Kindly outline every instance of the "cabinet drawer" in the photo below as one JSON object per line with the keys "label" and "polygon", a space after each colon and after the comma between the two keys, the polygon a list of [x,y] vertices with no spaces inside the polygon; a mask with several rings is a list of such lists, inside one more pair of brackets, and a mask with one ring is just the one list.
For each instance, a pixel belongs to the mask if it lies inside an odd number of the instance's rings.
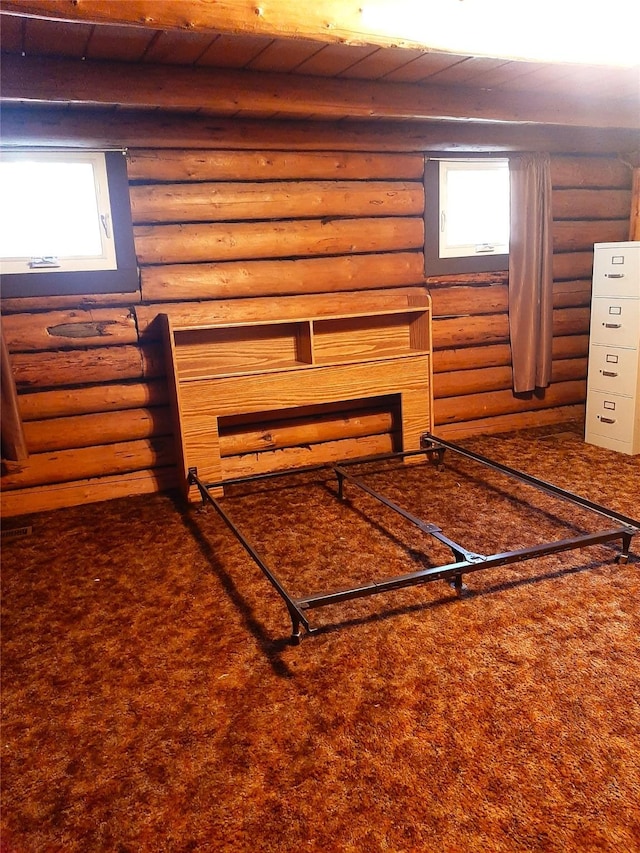
{"label": "cabinet drawer", "polygon": [[594,252],[593,285],[593,294],[597,296],[611,295],[616,296],[640,297],[640,242],[630,242],[614,245],[596,244]]}
{"label": "cabinet drawer", "polygon": [[598,345],[593,345],[590,351],[588,385],[589,389],[599,390],[611,393],[632,396],[637,393],[638,385],[638,376],[640,355],[637,350],[615,348]]}
{"label": "cabinet drawer", "polygon": [[597,391],[590,391],[587,398],[586,415],[586,435],[593,434],[607,436],[619,441],[630,441],[640,426],[640,409],[634,398],[624,397]]}
{"label": "cabinet drawer", "polygon": [[591,313],[591,343],[596,343],[619,347],[637,348],[640,337],[640,299],[629,299],[609,297],[597,297],[592,300]]}

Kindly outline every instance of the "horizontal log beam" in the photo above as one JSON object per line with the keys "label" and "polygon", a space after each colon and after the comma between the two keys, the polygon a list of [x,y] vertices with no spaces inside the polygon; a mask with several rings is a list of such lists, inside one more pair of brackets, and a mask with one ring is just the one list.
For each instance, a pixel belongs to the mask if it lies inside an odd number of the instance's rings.
{"label": "horizontal log beam", "polygon": [[3,315],[11,313],[29,313],[44,310],[73,309],[88,310],[97,307],[117,306],[122,307],[141,302],[141,294],[139,290],[135,292],[128,293],[94,294],[68,294],[52,296],[17,297],[0,297],[0,305]]}
{"label": "horizontal log beam", "polygon": [[131,441],[172,434],[172,426],[170,412],[168,407],[150,409],[142,408],[72,416],[27,422],[25,426],[25,436],[30,453],[34,454],[62,450]]}
{"label": "horizontal log beam", "polygon": [[139,264],[192,263],[246,259],[273,258],[396,251],[422,248],[424,241],[424,223],[422,217],[381,217],[380,219],[286,220],[271,222],[207,223],[202,224],[134,226],[134,240]]}
{"label": "horizontal log beam", "polygon": [[[486,344],[507,342],[509,338],[509,324],[507,314],[483,315],[433,319],[433,345],[435,350],[448,349],[456,347],[479,346]],[[590,309],[587,307],[571,307],[569,308],[556,308],[553,312],[553,336],[579,335],[589,331]]]}
{"label": "horizontal log beam", "polygon": [[[438,373],[434,378],[434,397],[438,399],[508,389],[512,387],[512,370],[510,364],[500,367],[491,367],[468,370],[461,370],[445,373]],[[558,360],[553,360],[551,381],[555,383],[573,380],[584,380],[587,375],[588,359],[584,357]]]}
{"label": "horizontal log beam", "polygon": [[301,112],[312,114],[317,118],[454,119],[612,128],[639,128],[640,122],[635,104],[585,95],[568,103],[565,95],[528,92],[525,96],[509,90],[485,89],[326,78],[298,75],[176,66],[138,65],[133,75],[130,63],[84,61],[6,54],[3,60],[1,98],[3,103],[49,103],[217,113],[227,115],[237,113],[298,117]]}
{"label": "horizontal log beam", "polygon": [[165,406],[169,403],[168,384],[163,380],[152,380],[148,382],[112,383],[76,388],[62,388],[19,395],[18,403],[23,422],[52,418],[56,419],[70,416],[141,408]]}
{"label": "horizontal log beam", "polygon": [[565,406],[561,406],[548,409],[494,416],[453,424],[439,425],[434,431],[437,436],[450,441],[456,441],[476,435],[495,434],[534,427],[567,423],[584,420],[585,406],[580,404]]}
{"label": "horizontal log beam", "polygon": [[157,438],[139,440],[38,454],[32,454],[20,470],[15,470],[0,478],[0,485],[3,489],[25,488],[124,473],[172,464],[174,460],[174,443],[171,437],[159,437]]}
{"label": "horizontal log beam", "polygon": [[[434,318],[470,315],[505,313],[508,311],[508,284],[497,283],[492,285],[474,286],[457,285],[449,287],[443,286],[430,289],[432,300]],[[553,286],[553,304],[555,308],[586,306],[590,304],[591,292],[591,282],[587,280],[555,282]]]}
{"label": "horizontal log beam", "polygon": [[394,448],[392,436],[387,434],[366,437],[350,438],[306,446],[289,447],[252,454],[246,454],[222,458],[222,472],[223,478],[239,477],[304,466],[338,461],[346,459],[391,452]]}
{"label": "horizontal log beam", "polygon": [[424,189],[421,182],[329,181],[264,182],[259,183],[209,182],[146,186],[131,186],[130,193],[133,223],[209,222],[343,216],[358,217],[409,216],[422,214],[424,209]]}
{"label": "horizontal log beam", "polygon": [[441,318],[455,316],[505,313],[508,309],[508,286],[504,284],[496,284],[476,287],[460,285],[447,287],[430,288],[434,318]]}
{"label": "horizontal log beam", "polygon": [[12,352],[19,352],[91,347],[102,347],[113,344],[136,344],[138,339],[133,315],[129,309],[107,309],[59,311],[33,314],[15,314],[3,317],[2,321],[3,333],[6,337],[7,345]]}
{"label": "horizontal log beam", "polygon": [[481,152],[519,151],[572,152],[596,154],[614,154],[633,151],[637,146],[637,131],[614,128],[604,132],[597,128],[498,123],[471,123],[444,121],[398,123],[391,121],[330,122],[286,121],[216,118],[135,110],[118,112],[78,108],[71,111],[52,107],[7,105],[3,109],[1,130],[3,142],[9,145],[48,145],[98,147],[115,147],[173,149],[208,149],[325,151],[418,152],[432,151]]}
{"label": "horizontal log beam", "polygon": [[554,253],[552,260],[552,269],[554,281],[582,279],[591,279],[593,266],[593,248],[589,251],[558,253]]}
{"label": "horizontal log beam", "polygon": [[628,218],[609,220],[577,221],[563,220],[554,222],[552,230],[554,251],[562,252],[582,251],[592,249],[595,242],[619,242],[627,239],[628,225]]}
{"label": "horizontal log beam", "polygon": [[629,189],[631,184],[631,169],[626,163],[617,158],[604,158],[565,156],[551,157],[550,171],[553,188],[606,188]]}
{"label": "horizontal log beam", "polygon": [[146,267],[141,272],[142,291],[146,302],[217,299],[320,293],[406,286],[422,282],[424,265],[422,252],[414,251],[311,258],[240,261],[206,264],[181,264]]}
{"label": "horizontal log beam", "polygon": [[558,188],[553,191],[553,220],[600,219],[628,219],[630,214],[631,196],[631,189],[566,189]]}
{"label": "horizontal log beam", "polygon": [[159,377],[165,374],[164,356],[160,346],[131,346],[97,347],[93,349],[48,352],[44,359],[41,353],[16,353],[11,356],[17,391],[115,382]]}
{"label": "horizontal log beam", "polygon": [[504,390],[471,394],[458,397],[453,397],[437,400],[434,405],[434,417],[436,425],[473,420],[481,418],[526,411],[536,411],[540,409],[583,403],[586,395],[586,380],[574,380],[552,384],[545,391],[543,397],[516,398],[510,390]]}
{"label": "horizontal log beam", "polygon": [[[374,3],[317,0],[312,4],[300,4],[298,0],[286,0],[258,5],[252,0],[237,0],[213,3],[209,0],[141,0],[131,2],[99,0],[2,0],[5,12],[65,21],[145,27],[155,30],[173,30],[200,33],[225,33],[280,38],[306,39],[323,43],[408,48],[478,55],[497,55],[487,51],[482,24],[486,24],[486,14],[482,7],[459,10],[447,19],[445,28],[418,26],[414,0],[378,0]],[[540,51],[517,38],[524,10],[514,8],[499,24],[513,33],[509,46],[496,54],[504,58],[538,60]],[[615,22],[584,16],[573,21],[572,38],[578,41],[599,38],[613,40],[618,35]],[[566,52],[555,49],[562,61],[567,61]]]}
{"label": "horizontal log beam", "polygon": [[[437,384],[439,373],[463,371],[480,368],[497,367],[511,364],[511,354],[510,345],[506,344],[481,345],[470,347],[444,349],[434,353],[433,359],[434,377],[434,388]],[[589,345],[589,334],[577,335],[555,336],[552,345],[552,354],[554,360],[581,358],[587,356]]]}
{"label": "horizontal log beam", "polygon": [[178,485],[177,470],[175,465],[156,468],[109,476],[103,476],[64,483],[3,491],[0,495],[1,514],[3,518],[18,516],[29,513],[48,511],[66,507],[136,495],[149,494],[174,488]]}
{"label": "horizontal log beam", "polygon": [[394,428],[393,412],[367,409],[356,413],[349,413],[322,415],[311,420],[302,418],[263,423],[242,429],[226,435],[220,434],[220,452],[223,457],[264,451],[278,448],[310,445],[330,441],[390,433]]}
{"label": "horizontal log beam", "polygon": [[424,173],[424,158],[419,154],[379,154],[364,152],[355,153],[274,151],[267,154],[260,151],[163,150],[132,150],[128,156],[128,174],[131,181],[215,181],[298,180],[421,180]]}

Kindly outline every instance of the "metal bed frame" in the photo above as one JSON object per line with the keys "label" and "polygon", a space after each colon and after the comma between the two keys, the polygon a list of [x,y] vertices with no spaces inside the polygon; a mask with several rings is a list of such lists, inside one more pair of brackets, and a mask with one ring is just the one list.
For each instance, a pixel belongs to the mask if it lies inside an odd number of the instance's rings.
{"label": "metal bed frame", "polygon": [[[310,635],[320,630],[310,624],[307,614],[310,610],[354,599],[437,580],[450,581],[459,596],[462,592],[464,574],[584,547],[620,540],[621,550],[615,559],[619,563],[627,563],[633,536],[640,532],[640,522],[537,478],[426,433],[421,438],[422,450],[392,453],[353,459],[334,464],[328,463],[272,472],[206,484],[201,481],[195,468],[189,469],[189,484],[197,487],[204,504],[211,504],[284,600],[292,623],[291,643],[300,643],[303,628]],[[357,487],[451,550],[453,562],[351,587],[294,598],[269,565],[236,524],[217,498],[210,493],[212,488],[300,474],[321,470],[331,471],[337,476],[339,500],[344,500],[345,482]],[[367,485],[347,469],[352,465],[416,456],[428,457],[434,464],[442,464],[446,449],[566,501],[571,505],[587,509],[618,524],[607,529],[509,551],[486,555],[473,552],[447,536],[438,525],[422,520]]]}

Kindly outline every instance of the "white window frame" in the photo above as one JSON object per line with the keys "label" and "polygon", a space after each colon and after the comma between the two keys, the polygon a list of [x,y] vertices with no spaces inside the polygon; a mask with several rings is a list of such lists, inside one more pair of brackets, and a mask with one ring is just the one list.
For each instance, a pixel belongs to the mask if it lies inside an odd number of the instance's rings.
{"label": "white window frame", "polygon": [[2,275],[25,274],[39,274],[55,272],[76,272],[110,270],[117,269],[116,248],[113,229],[113,222],[105,153],[97,151],[48,151],[21,149],[6,151],[1,152],[1,162],[74,163],[86,163],[92,166],[95,192],[97,219],[96,223],[100,236],[100,252],[93,255],[66,255],[39,257],[15,256],[0,258],[0,271]]}
{"label": "white window frame", "polygon": [[441,159],[439,163],[439,257],[443,259],[458,258],[469,258],[493,255],[508,255],[509,248],[508,241],[495,241],[491,243],[453,243],[446,226],[451,219],[448,189],[449,175],[453,173],[463,173],[467,171],[482,171],[493,172],[506,170],[508,175],[509,161],[504,158],[481,159],[476,157],[466,159]]}

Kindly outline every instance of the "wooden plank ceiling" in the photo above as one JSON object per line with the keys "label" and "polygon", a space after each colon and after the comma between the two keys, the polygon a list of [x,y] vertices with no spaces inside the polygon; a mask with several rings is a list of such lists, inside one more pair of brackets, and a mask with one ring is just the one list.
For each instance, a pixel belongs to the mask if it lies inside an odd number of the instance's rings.
{"label": "wooden plank ceiling", "polygon": [[[186,24],[175,11],[203,8],[199,3],[86,2],[3,0],[0,35],[3,54],[2,99],[5,103],[25,102],[112,107],[123,109],[168,109],[196,114],[234,117],[339,120],[384,119],[398,121],[433,119],[487,121],[613,128],[637,128],[640,123],[640,78],[638,69],[534,62],[485,56],[455,55],[409,46],[392,46],[377,35],[364,44],[346,43],[318,35],[301,38],[273,36],[246,25],[240,32],[237,17],[225,25],[235,26],[236,32],[212,31],[209,21]],[[157,10],[140,26],[142,6]]]}

